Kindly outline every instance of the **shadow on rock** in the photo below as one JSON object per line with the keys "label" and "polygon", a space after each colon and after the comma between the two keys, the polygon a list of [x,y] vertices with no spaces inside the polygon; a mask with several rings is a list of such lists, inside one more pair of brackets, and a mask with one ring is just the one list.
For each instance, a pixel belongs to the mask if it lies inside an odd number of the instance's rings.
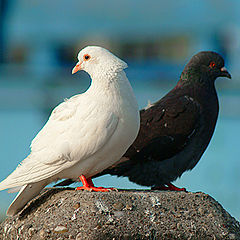
{"label": "shadow on rock", "polygon": [[19,216],[19,220],[21,220],[25,218],[27,216],[34,211],[36,211],[41,205],[47,201],[54,195],[60,192],[67,190],[74,190],[74,188],[49,188],[51,189],[45,188],[47,189],[44,189],[41,195],[32,201],[20,212]]}

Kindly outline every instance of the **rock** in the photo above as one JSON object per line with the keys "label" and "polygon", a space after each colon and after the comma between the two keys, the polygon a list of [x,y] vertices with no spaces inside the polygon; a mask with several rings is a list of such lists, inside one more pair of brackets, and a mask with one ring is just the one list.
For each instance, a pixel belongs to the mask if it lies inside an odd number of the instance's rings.
{"label": "rock", "polygon": [[46,231],[45,233],[44,229],[41,229],[39,232],[39,236],[41,239],[45,239],[46,235]]}
{"label": "rock", "polygon": [[117,210],[122,210],[124,208],[124,204],[121,202],[117,202],[113,204],[113,208]]}
{"label": "rock", "polygon": [[57,226],[54,230],[55,233],[63,233],[68,231],[68,229],[66,227],[62,226]]}
{"label": "rock", "polygon": [[121,190],[118,192],[101,193],[97,192],[76,191],[70,188],[60,189],[53,188],[51,189],[46,189],[43,193],[28,204],[19,215],[7,218],[0,226],[0,239],[8,240],[13,239],[24,239],[28,240],[47,239],[85,239],[89,240],[106,239],[186,239],[240,239],[240,226],[238,222],[226,212],[220,204],[207,194],[201,193],[172,192],[164,191],[153,191]]}

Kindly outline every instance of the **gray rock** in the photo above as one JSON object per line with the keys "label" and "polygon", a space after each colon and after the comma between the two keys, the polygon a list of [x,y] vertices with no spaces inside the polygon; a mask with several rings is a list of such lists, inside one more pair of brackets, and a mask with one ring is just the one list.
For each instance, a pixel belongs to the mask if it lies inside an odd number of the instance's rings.
{"label": "gray rock", "polygon": [[28,204],[19,215],[7,218],[0,226],[0,238],[5,240],[12,239],[38,240],[39,239],[82,239],[93,240],[102,239],[172,239],[240,239],[240,227],[239,223],[225,211],[221,205],[208,195],[203,193],[187,193],[183,192],[122,190],[118,192],[101,193],[81,191],[77,191],[69,189],[46,189],[43,193]]}

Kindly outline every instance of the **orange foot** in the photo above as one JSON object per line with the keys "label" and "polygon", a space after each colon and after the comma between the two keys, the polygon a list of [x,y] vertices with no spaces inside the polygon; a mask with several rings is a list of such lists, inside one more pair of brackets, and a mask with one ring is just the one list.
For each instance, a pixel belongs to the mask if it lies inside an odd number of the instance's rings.
{"label": "orange foot", "polygon": [[166,186],[157,187],[153,187],[152,190],[162,190],[177,191],[182,191],[187,192],[186,189],[187,188],[179,188],[170,183],[169,184],[165,184]]}
{"label": "orange foot", "polygon": [[82,187],[78,187],[74,190],[85,190],[98,192],[102,192],[117,191],[117,189],[115,188],[109,188],[99,187],[95,187],[93,183],[91,178],[87,178],[83,175],[79,176],[79,177],[83,185]]}

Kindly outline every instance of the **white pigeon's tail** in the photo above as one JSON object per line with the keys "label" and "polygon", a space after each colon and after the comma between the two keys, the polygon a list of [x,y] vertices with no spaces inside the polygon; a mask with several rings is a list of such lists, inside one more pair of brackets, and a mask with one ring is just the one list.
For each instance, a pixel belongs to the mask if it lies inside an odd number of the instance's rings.
{"label": "white pigeon's tail", "polygon": [[48,181],[44,180],[38,182],[24,185],[21,189],[18,194],[9,207],[6,214],[9,216],[12,216],[18,213],[26,204],[29,201],[39,194],[44,187],[48,184]]}

